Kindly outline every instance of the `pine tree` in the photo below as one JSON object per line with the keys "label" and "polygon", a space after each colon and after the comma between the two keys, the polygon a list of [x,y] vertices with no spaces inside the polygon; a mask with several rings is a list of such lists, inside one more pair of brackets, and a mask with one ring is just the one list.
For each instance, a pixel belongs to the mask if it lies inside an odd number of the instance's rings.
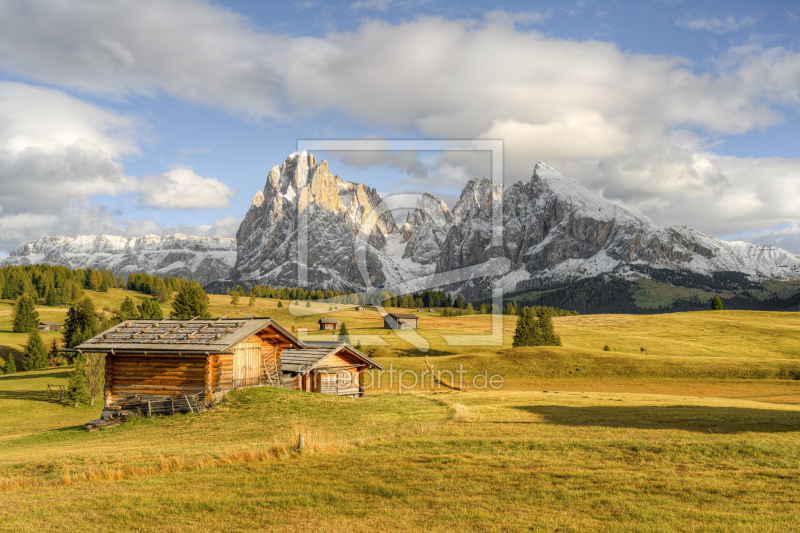
{"label": "pine tree", "polygon": [[189,319],[193,317],[206,318],[211,318],[207,310],[209,303],[209,298],[201,286],[197,281],[193,280],[181,288],[175,297],[172,304],[174,310],[171,314],[172,318]]}
{"label": "pine tree", "polygon": [[528,308],[524,308],[521,312],[518,319],[512,345],[513,347],[538,346],[542,344],[542,338],[534,312]]}
{"label": "pine tree", "polygon": [[48,365],[52,367],[56,366],[56,360],[58,357],[59,346],[57,341],[54,337],[51,344],[48,355]]}
{"label": "pine tree", "polygon": [[462,295],[460,294],[459,294],[456,299],[454,305],[454,307],[460,309],[464,309],[465,305],[465,303]]}
{"label": "pine tree", "polygon": [[541,308],[539,314],[539,327],[544,346],[560,346],[562,345],[560,337],[555,331],[549,311],[547,308]]}
{"label": "pine tree", "polygon": [[253,307],[255,302],[256,297],[253,295],[249,296],[248,307]]}
{"label": "pine tree", "polygon": [[109,291],[109,286],[105,278],[106,277],[103,277],[98,289],[99,292],[106,293]]}
{"label": "pine tree", "polygon": [[120,274],[117,279],[116,284],[117,288],[125,288],[126,286],[123,276]]}
{"label": "pine tree", "polygon": [[307,300],[306,307],[309,308],[311,307],[311,301],[309,300]]}
{"label": "pine tree", "polygon": [[474,314],[474,308],[472,304],[473,303],[469,303],[466,308],[466,313],[472,315],[470,314]]}
{"label": "pine tree", "polygon": [[343,321],[339,329],[339,339],[341,343],[350,344],[351,339],[346,325]]}
{"label": "pine tree", "polygon": [[137,309],[141,318],[146,319],[160,319],[164,318],[162,309],[156,300],[143,300]]}
{"label": "pine tree", "polygon": [[37,329],[29,334],[28,341],[24,350],[22,365],[24,370],[28,371],[46,367],[47,365],[47,350]]}
{"label": "pine tree", "polygon": [[39,319],[39,315],[35,308],[33,299],[27,293],[23,293],[17,299],[13,308],[13,332],[20,333],[29,333],[38,330]]}
{"label": "pine tree", "polygon": [[279,299],[277,306],[277,307],[282,308],[283,306],[282,302]]}
{"label": "pine tree", "polygon": [[17,372],[16,364],[14,355],[10,352],[6,360],[5,369],[5,373],[8,374]]}
{"label": "pine tree", "polygon": [[87,388],[88,395],[90,399],[90,405],[93,406],[97,396],[104,390],[105,360],[105,354],[95,353],[87,353],[85,356],[86,360],[85,365],[85,381]]}
{"label": "pine tree", "polygon": [[75,407],[78,407],[79,402],[87,403],[89,398],[85,380],[85,367],[82,355],[78,355],[75,360],[75,367],[72,373],[70,373],[67,386],[67,393],[69,398],[75,402]]}
{"label": "pine tree", "polygon": [[120,306],[120,313],[119,313],[123,320],[130,318],[134,318],[138,317],[138,312],[136,306],[133,301],[128,295]]}
{"label": "pine tree", "polygon": [[240,298],[240,293],[237,291],[232,291],[231,294],[231,299],[230,303],[235,307],[238,305]]}
{"label": "pine tree", "polygon": [[719,296],[715,296],[711,303],[711,309],[714,310],[723,310],[723,303]]}

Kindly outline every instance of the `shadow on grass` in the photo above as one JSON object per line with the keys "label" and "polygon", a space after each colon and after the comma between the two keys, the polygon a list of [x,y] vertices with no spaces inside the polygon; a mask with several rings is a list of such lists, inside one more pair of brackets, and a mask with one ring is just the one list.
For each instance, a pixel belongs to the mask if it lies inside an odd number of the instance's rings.
{"label": "shadow on grass", "polygon": [[16,400],[39,401],[46,401],[50,403],[59,403],[54,399],[49,399],[45,400],[45,390],[0,390],[0,400]]}
{"label": "shadow on grass", "polygon": [[538,415],[551,424],[576,427],[595,427],[649,429],[673,429],[704,433],[717,433],[728,434],[748,432],[773,433],[800,431],[800,412],[788,410],[776,410],[730,407],[682,406],[593,406],[578,407],[551,405],[542,406],[514,406],[515,409]]}
{"label": "shadow on grass", "polygon": [[49,379],[67,379],[74,368],[70,366],[68,367],[60,367],[61,370],[57,372],[53,372],[53,368],[47,368],[29,371],[22,371],[11,374],[0,375],[0,385],[5,381],[14,381],[36,379],[42,379],[45,372],[51,372],[46,377]]}

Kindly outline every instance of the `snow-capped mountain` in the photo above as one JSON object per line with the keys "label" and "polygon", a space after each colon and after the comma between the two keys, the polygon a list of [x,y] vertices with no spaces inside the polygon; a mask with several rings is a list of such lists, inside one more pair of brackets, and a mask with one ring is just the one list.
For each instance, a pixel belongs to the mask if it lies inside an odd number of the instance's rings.
{"label": "snow-capped mountain", "polygon": [[205,283],[228,276],[236,260],[236,240],[229,238],[212,238],[175,234],[163,237],[148,235],[142,238],[129,238],[105,235],[80,236],[73,238],[58,236],[46,236],[26,243],[14,250],[0,265],[56,264],[74,268],[108,269],[116,275],[137,272],[146,272],[164,277],[169,276],[185,277]]}
{"label": "snow-capped mountain", "polygon": [[[468,182],[452,212],[441,200],[425,192],[399,228],[388,213],[382,213],[369,236],[365,257],[371,286],[380,287],[406,282],[404,289],[431,287],[432,275],[468,269],[496,259],[508,267],[494,276],[480,275],[445,287],[473,298],[487,297],[490,280],[499,278],[506,290],[518,290],[548,281],[567,281],[609,272],[626,272],[632,264],[697,272],[740,271],[752,276],[800,278],[800,257],[775,247],[723,241],[686,227],[664,228],[646,217],[627,210],[578,185],[543,163],[537,164],[530,181],[517,183],[507,189],[485,177]],[[325,161],[318,164],[311,153],[292,154],[281,166],[271,169],[264,192],[258,192],[238,234],[239,251],[233,277],[250,282],[296,285],[298,264],[306,266],[308,285],[342,289],[363,289],[366,283],[356,263],[357,234],[381,200],[373,189],[332,176]],[[298,242],[307,243],[308,255],[298,260]]]}
{"label": "snow-capped mountain", "polygon": [[294,153],[269,172],[263,191],[258,191],[234,239],[212,239],[179,235],[133,239],[109,236],[67,237],[43,237],[19,247],[2,264],[54,263],[76,268],[108,268],[117,274],[137,271],[191,277],[206,283],[217,280],[224,284],[295,286],[359,291],[369,286],[405,292],[437,287],[464,294],[470,300],[486,298],[491,294],[491,282],[499,280],[506,291],[525,290],[552,282],[562,282],[613,272],[625,274],[637,265],[709,274],[720,271],[739,271],[755,277],[800,278],[800,256],[775,247],[724,241],[684,226],[667,228],[596,195],[541,162],[535,166],[532,178],[507,188],[485,177],[468,181],[452,211],[441,200],[428,193],[421,194],[400,228],[375,190],[360,183],[351,183],[330,172],[327,161],[318,163],[313,153]]}

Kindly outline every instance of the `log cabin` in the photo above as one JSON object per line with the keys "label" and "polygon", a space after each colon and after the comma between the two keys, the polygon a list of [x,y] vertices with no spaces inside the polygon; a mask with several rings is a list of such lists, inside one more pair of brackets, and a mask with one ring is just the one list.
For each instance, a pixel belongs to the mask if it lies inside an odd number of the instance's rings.
{"label": "log cabin", "polygon": [[270,318],[236,319],[221,318],[217,319],[139,319],[127,320],[79,345],[74,350],[80,353],[105,353],[105,407],[131,402],[131,398],[145,402],[150,399],[183,398],[193,397],[207,406],[232,389],[263,384],[281,386],[281,353],[285,348],[304,349],[305,344]]}
{"label": "log cabin", "polygon": [[412,314],[391,313],[384,315],[384,329],[416,329],[418,317]]}
{"label": "log cabin", "polygon": [[334,318],[321,318],[318,322],[320,330],[336,330],[339,324],[339,320]]}
{"label": "log cabin", "polygon": [[335,346],[319,347],[299,350],[293,349],[287,350],[282,354],[281,365],[283,376],[283,387],[287,389],[343,396],[362,397],[364,392],[364,371],[374,369],[383,370],[382,366],[355,348],[347,344],[340,344]]}

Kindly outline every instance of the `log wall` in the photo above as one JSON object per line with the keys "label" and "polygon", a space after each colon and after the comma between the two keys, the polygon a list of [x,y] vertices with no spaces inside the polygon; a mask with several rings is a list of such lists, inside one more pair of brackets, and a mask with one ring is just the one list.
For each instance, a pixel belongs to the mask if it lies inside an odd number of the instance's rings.
{"label": "log wall", "polygon": [[127,396],[135,395],[148,396],[162,396],[204,393],[208,389],[207,374],[208,357],[204,356],[148,356],[137,354],[114,354],[106,357],[106,403],[109,404]]}

